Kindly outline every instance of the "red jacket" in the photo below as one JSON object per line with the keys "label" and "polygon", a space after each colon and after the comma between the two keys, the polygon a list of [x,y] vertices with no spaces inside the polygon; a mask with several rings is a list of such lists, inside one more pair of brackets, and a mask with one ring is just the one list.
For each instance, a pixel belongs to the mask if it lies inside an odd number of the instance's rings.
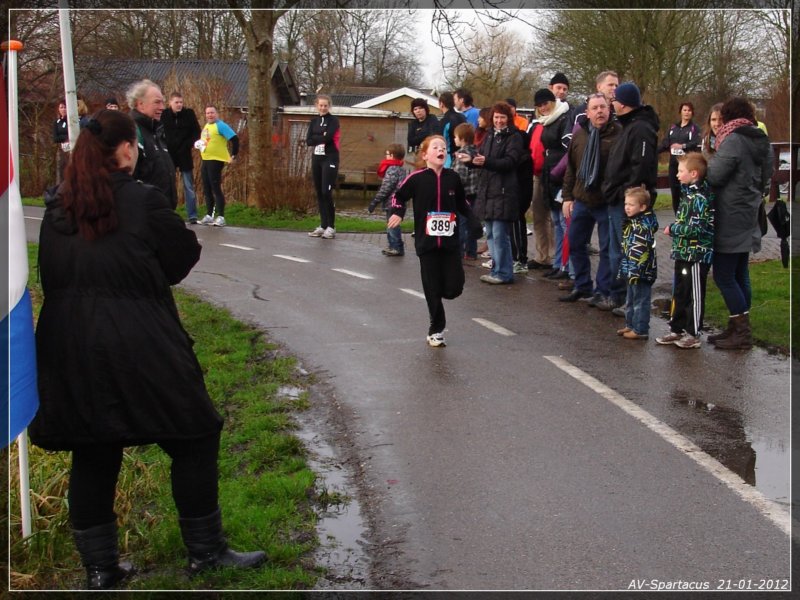
{"label": "red jacket", "polygon": [[533,166],[534,176],[540,176],[542,171],[545,156],[544,151],[544,147],[541,141],[541,136],[543,129],[540,123],[535,123],[531,131],[531,140],[529,146],[530,151],[533,162]]}

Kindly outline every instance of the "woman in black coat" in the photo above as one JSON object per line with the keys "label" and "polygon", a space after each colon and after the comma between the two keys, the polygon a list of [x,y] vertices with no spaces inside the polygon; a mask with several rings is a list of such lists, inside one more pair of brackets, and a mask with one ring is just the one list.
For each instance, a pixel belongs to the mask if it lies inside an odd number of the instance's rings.
{"label": "woman in black coat", "polygon": [[191,340],[181,324],[170,287],[185,278],[199,258],[201,249],[194,233],[188,230],[160,191],[131,177],[138,155],[135,121],[119,111],[102,110],[82,129],[60,187],[46,194],[46,212],[41,226],[39,260],[44,299],[36,331],[40,408],[30,427],[31,442],[48,450],[72,451],[69,491],[70,521],[90,589],[110,588],[133,572],[130,563],[119,563],[114,497],[124,446],[158,443],[172,458],[172,488],[192,572],[219,565],[254,566],[264,561],[264,552],[238,553],[229,550],[222,532],[217,492],[217,458],[222,421],[207,393]]}
{"label": "woman in black coat", "polygon": [[517,171],[526,150],[523,146],[522,138],[514,127],[511,106],[504,102],[497,102],[492,109],[492,127],[486,135],[476,156],[458,158],[479,169],[478,188],[474,212],[485,224],[489,248],[492,258],[491,274],[482,276],[481,280],[490,284],[509,284],[514,282],[513,261],[510,234],[511,224],[519,219],[519,183]]}

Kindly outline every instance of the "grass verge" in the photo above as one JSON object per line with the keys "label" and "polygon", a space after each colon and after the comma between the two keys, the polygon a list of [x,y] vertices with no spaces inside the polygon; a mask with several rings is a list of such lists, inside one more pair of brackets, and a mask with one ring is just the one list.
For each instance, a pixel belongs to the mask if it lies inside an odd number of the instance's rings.
{"label": "grass verge", "polygon": [[[297,372],[294,359],[281,355],[260,332],[190,294],[176,288],[175,295],[185,328],[192,335],[209,393],[225,419],[219,458],[220,502],[225,530],[232,548],[239,550],[265,549],[270,559],[264,568],[245,571],[221,569],[190,579],[185,574],[186,560],[170,490],[168,456],[155,445],[127,449],[118,486],[115,509],[119,517],[121,554],[131,559],[141,572],[128,583],[127,589],[149,590],[200,589],[308,589],[319,575],[308,553],[317,546],[315,506],[319,492],[315,490],[315,474],[306,466],[304,446],[291,432],[294,426],[291,414],[308,406],[306,396],[288,399],[278,392],[282,386],[305,386],[308,382]],[[11,589],[75,589],[83,586],[84,574],[71,538],[66,497],[70,460],[67,452],[49,452],[30,446],[30,476],[34,535],[26,540],[20,540],[19,498],[11,493],[10,508]],[[34,269],[37,246],[29,243],[30,287],[37,315],[42,293]],[[11,490],[18,489],[16,443],[9,453]]]}
{"label": "grass verge", "polygon": [[[754,340],[760,345],[788,354],[790,335],[790,270],[783,267],[780,260],[770,260],[761,262],[751,263],[749,270],[753,293],[750,317]],[[706,320],[718,327],[722,328],[726,326],[729,314],[721,295],[710,275],[707,287],[706,308],[705,312]],[[794,273],[795,283],[798,275]]]}

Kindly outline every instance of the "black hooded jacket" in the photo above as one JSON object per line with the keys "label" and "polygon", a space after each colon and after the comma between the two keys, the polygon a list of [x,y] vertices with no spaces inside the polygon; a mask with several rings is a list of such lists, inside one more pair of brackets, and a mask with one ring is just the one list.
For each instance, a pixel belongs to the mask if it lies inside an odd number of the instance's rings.
{"label": "black hooded jacket", "polygon": [[139,157],[134,172],[134,177],[159,189],[168,199],[172,208],[175,209],[177,205],[177,194],[175,178],[175,167],[169,153],[163,127],[160,122],[145,115],[134,109],[130,114],[137,126],[139,145]]}
{"label": "black hooded jacket", "polygon": [[655,201],[658,163],[658,141],[659,119],[651,105],[645,105],[623,115],[617,114],[617,120],[623,127],[611,149],[606,167],[602,190],[609,205],[616,205],[624,200],[624,193],[627,188],[644,184],[651,195],[651,200]]}

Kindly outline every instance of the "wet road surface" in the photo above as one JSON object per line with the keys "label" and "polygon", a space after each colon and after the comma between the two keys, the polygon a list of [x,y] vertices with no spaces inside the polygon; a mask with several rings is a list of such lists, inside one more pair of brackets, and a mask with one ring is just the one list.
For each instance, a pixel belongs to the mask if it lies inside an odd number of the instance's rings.
{"label": "wet road surface", "polygon": [[[390,260],[380,255],[383,235],[339,235],[335,241],[311,239],[302,233],[197,227],[204,256],[183,285],[261,327],[302,361],[324,385],[312,398],[321,411],[335,406],[336,416],[315,424],[351,472],[351,485],[369,525],[368,546],[371,568],[366,586],[375,589],[627,589],[633,580],[690,581],[709,585],[712,590],[726,580],[781,580],[789,577],[788,495],[789,479],[789,360],[757,349],[750,352],[721,352],[707,345],[693,351],[624,340],[614,335],[622,320],[579,303],[570,306],[556,301],[561,292],[533,272],[510,286],[488,286],[477,281],[486,270],[468,265],[465,295],[447,304],[447,348],[429,348],[424,341],[428,320],[415,255]],[[650,324],[653,338],[666,326],[655,316]]]}

